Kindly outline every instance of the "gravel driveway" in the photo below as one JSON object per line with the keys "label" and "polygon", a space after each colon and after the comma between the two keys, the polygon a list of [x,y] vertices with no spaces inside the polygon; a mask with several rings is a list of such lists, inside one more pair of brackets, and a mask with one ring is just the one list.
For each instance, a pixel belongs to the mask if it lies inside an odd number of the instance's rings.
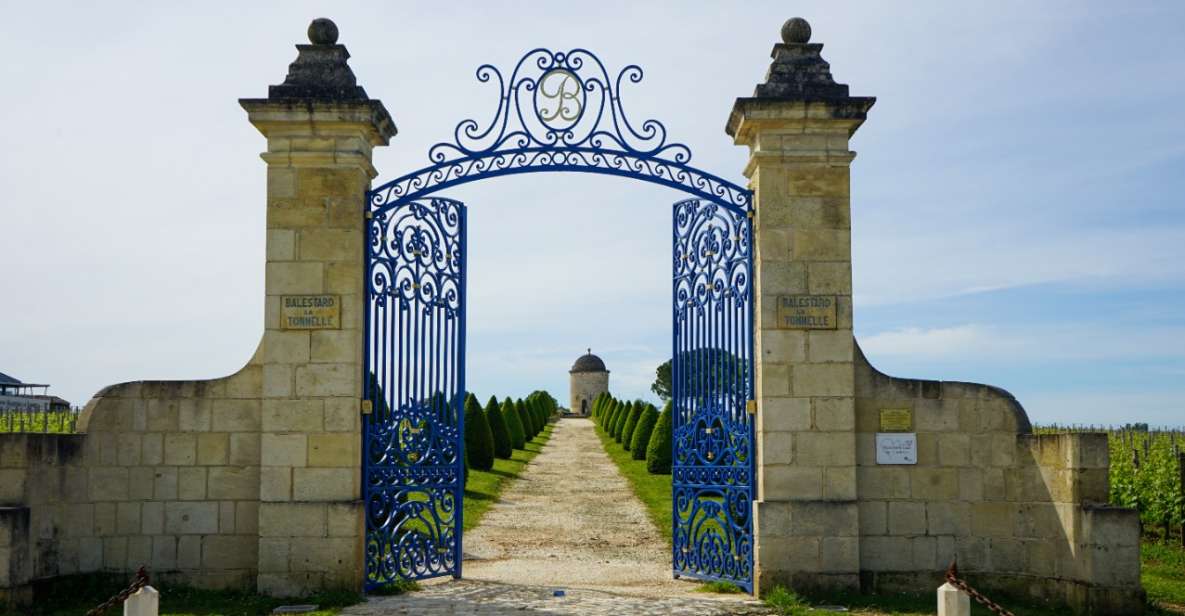
{"label": "gravel driveway", "polygon": [[421,591],[395,597],[378,597],[342,612],[355,615],[520,614],[685,614],[708,615],[768,613],[745,595],[712,595],[693,592],[698,584],[671,578],[670,545],[650,521],[644,509],[601,446],[589,419],[567,418],[559,421],[543,452],[530,463],[518,480],[511,483],[475,529],[464,536],[463,580],[429,581]]}

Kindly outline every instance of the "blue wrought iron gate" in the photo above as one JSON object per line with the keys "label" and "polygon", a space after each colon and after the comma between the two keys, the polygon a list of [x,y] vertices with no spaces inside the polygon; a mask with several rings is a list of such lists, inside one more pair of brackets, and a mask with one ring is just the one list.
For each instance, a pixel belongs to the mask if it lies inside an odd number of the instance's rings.
{"label": "blue wrought iron gate", "polygon": [[700,199],[690,199],[674,204],[673,281],[673,353],[672,370],[673,402],[673,565],[676,576],[731,582],[751,592],[753,568],[752,510],[754,493],[755,459],[753,415],[749,413],[753,390],[752,222],[745,212]]}
{"label": "blue wrought iron gate", "polygon": [[675,204],[674,342],[674,572],[678,576],[726,580],[752,590],[753,425],[746,406],[752,392],[751,191],[691,165],[692,153],[687,145],[668,139],[666,127],[652,118],[634,124],[627,116],[621,88],[642,81],[642,68],[629,64],[612,74],[598,57],[585,49],[556,50],[532,48],[507,72],[482,64],[476,74],[479,81],[498,86],[497,106],[489,123],[468,118],[455,126],[452,139],[429,148],[428,165],[384,183],[367,194],[366,333],[364,403],[372,408],[364,427],[364,497],[366,501],[366,589],[394,581],[460,573],[464,458],[462,408],[465,385],[465,205],[432,195],[446,188],[498,176],[540,172],[579,172],[625,177],[673,188],[695,198]]}
{"label": "blue wrought iron gate", "polygon": [[368,211],[368,255],[366,260],[365,359],[368,377],[364,385],[364,443],[363,494],[366,510],[365,564],[367,590],[395,581],[461,574],[462,497],[464,480],[463,407],[465,392],[465,272],[466,211],[463,202],[442,198],[422,198]]}

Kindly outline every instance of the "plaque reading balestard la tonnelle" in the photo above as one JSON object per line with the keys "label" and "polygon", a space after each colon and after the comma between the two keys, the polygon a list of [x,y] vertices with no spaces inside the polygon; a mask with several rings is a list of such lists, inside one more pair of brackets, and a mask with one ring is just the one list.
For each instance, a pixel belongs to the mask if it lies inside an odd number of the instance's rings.
{"label": "plaque reading balestard la tonnelle", "polygon": [[341,301],[339,295],[295,295],[281,297],[281,329],[305,330],[326,329],[341,329]]}
{"label": "plaque reading balestard la tonnelle", "polygon": [[836,295],[782,295],[777,297],[777,329],[837,329]]}

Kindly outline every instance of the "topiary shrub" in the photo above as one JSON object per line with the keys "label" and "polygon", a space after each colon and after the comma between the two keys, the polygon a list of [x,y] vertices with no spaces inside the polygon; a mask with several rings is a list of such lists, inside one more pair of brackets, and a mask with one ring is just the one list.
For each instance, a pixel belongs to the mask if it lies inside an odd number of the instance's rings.
{"label": "topiary shrub", "polygon": [[607,400],[604,404],[598,417],[594,420],[599,430],[604,431],[616,401],[614,400]]}
{"label": "topiary shrub", "polygon": [[670,474],[672,462],[672,404],[668,401],[658,418],[646,450],[647,471],[652,474]]}
{"label": "topiary shrub", "polygon": [[606,424],[605,430],[611,437],[613,428],[616,424],[618,418],[625,407],[625,403],[623,401],[617,400],[614,405]]}
{"label": "topiary shrub", "polygon": [[507,426],[507,430],[511,443],[513,449],[524,449],[526,441],[526,434],[523,426],[515,409],[513,401],[508,396],[503,402],[501,408],[502,414]]}
{"label": "topiary shrub", "polygon": [[543,409],[541,400],[538,396],[533,398],[528,399],[528,407],[532,415],[532,418],[535,424],[537,432],[541,432],[545,426],[546,420]]}
{"label": "topiary shrub", "polygon": [[514,401],[514,412],[518,417],[519,425],[523,426],[524,447],[534,436],[534,429],[531,423],[531,418],[526,416],[526,410],[523,405],[523,397]]}
{"label": "topiary shrub", "polygon": [[607,392],[603,392],[597,396],[592,405],[591,415],[594,420],[599,418],[607,396]]}
{"label": "topiary shrub", "polygon": [[505,459],[511,459],[513,449],[507,425],[496,397],[491,396],[485,408],[485,415],[493,437],[494,454],[496,458]]}
{"label": "topiary shrub", "polygon": [[656,407],[651,404],[647,404],[635,428],[632,436],[630,449],[632,459],[637,460],[645,460],[649,441],[657,422],[659,413]]}
{"label": "topiary shrub", "polygon": [[494,455],[494,445],[492,432],[480,405],[475,396],[470,395],[465,399],[464,414],[464,420],[465,446],[469,468],[486,471],[493,467]]}
{"label": "topiary shrub", "polygon": [[613,437],[617,443],[621,443],[622,439],[623,429],[626,422],[633,409],[634,403],[629,403],[623,404],[622,408],[614,422],[613,431]]}
{"label": "topiary shrub", "polygon": [[644,404],[640,402],[636,402],[631,410],[630,416],[627,418],[622,431],[622,442],[624,450],[629,451],[632,443],[632,437],[635,429],[644,409]]}

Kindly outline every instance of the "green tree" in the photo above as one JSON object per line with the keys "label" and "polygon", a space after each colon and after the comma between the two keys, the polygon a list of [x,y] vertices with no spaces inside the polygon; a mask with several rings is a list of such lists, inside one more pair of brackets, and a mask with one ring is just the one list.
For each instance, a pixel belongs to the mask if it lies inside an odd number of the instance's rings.
{"label": "green tree", "polygon": [[629,416],[623,426],[622,435],[622,442],[624,450],[629,451],[632,443],[633,434],[637,424],[643,412],[644,404],[640,401],[635,403]]}
{"label": "green tree", "polygon": [[506,424],[512,447],[521,450],[525,448],[526,438],[526,434],[518,414],[515,409],[514,403],[508,396],[502,404],[501,409]]}
{"label": "green tree", "polygon": [[494,454],[496,458],[511,459],[513,449],[507,425],[499,404],[495,396],[491,396],[485,408],[485,415],[490,427],[493,438]]}
{"label": "green tree", "polygon": [[464,415],[465,448],[469,467],[476,470],[489,470],[493,467],[494,455],[494,441],[490,426],[475,396],[470,395],[465,398]]}
{"label": "green tree", "polygon": [[659,413],[656,407],[651,404],[647,404],[634,430],[630,447],[631,457],[635,460],[645,460],[650,438],[657,422]]}
{"label": "green tree", "polygon": [[646,449],[646,460],[648,472],[652,474],[670,474],[672,463],[672,410],[671,403],[667,402],[664,408],[660,413]]}
{"label": "green tree", "polygon": [[656,370],[656,377],[651,386],[651,391],[657,395],[664,401],[670,400],[672,396],[672,389],[671,360],[667,360],[658,366]]}
{"label": "green tree", "polygon": [[[685,370],[692,372],[686,375],[686,383],[701,391],[684,391],[683,395],[694,398],[698,395],[709,395],[713,397],[740,398],[747,397],[746,371],[748,362],[726,350],[715,348],[702,348],[681,353],[680,358]],[[669,401],[673,395],[672,361],[668,360],[657,367],[655,380],[651,386],[651,391],[657,395],[664,401]]]}

